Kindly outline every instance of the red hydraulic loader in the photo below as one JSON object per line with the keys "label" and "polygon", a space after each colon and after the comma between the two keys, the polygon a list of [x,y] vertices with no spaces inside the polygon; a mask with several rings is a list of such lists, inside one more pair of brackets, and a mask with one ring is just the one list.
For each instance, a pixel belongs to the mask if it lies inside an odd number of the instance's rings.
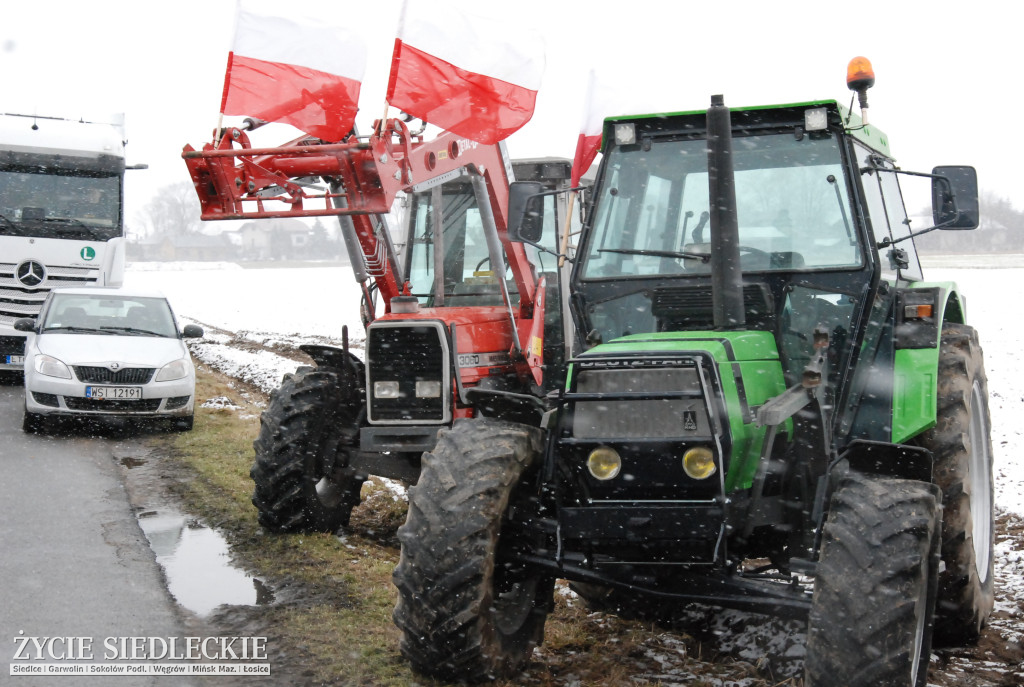
{"label": "red hydraulic loader", "polygon": [[[255,483],[253,498],[262,525],[273,531],[333,531],[347,524],[365,478],[373,474],[415,484],[422,454],[434,448],[438,431],[461,418],[487,417],[537,427],[545,410],[544,395],[558,386],[566,348],[561,312],[560,280],[555,258],[507,237],[508,188],[514,177],[543,183],[549,190],[567,189],[570,165],[565,159],[527,160],[512,166],[503,144],[482,145],[447,132],[426,142],[397,118],[378,123],[368,138],[352,134],[336,144],[305,136],[275,148],[252,148],[247,132],[262,123],[249,119],[244,127],[222,129],[201,151],[186,145],[183,155],[200,200],[203,220],[338,216],[357,282],[363,286],[362,313],[366,331],[365,361],[350,352],[346,331],[341,348],[318,345],[301,346],[316,364],[286,375],[263,414],[251,475]],[[402,193],[408,204],[403,241],[393,241],[385,217]],[[545,216],[561,228],[566,194],[545,196]],[[384,313],[374,312],[378,294]]]}

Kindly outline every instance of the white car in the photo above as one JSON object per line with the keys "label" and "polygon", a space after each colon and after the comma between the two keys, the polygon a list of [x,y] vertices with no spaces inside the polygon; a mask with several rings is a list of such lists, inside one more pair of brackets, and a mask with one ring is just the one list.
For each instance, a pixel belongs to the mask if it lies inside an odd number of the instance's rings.
{"label": "white car", "polygon": [[167,299],[161,293],[120,288],[85,287],[56,289],[47,296],[37,319],[23,318],[15,321],[15,329],[27,333],[24,364],[25,406],[23,429],[31,433],[42,431],[51,417],[162,419],[170,421],[177,429],[190,430],[194,422],[195,370],[183,338],[204,336],[201,326],[187,325],[180,331]]}

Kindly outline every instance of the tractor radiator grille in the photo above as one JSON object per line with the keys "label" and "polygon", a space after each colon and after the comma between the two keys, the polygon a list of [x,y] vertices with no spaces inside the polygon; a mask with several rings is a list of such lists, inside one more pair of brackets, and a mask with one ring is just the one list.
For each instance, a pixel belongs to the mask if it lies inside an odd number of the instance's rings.
{"label": "tractor radiator grille", "polygon": [[638,370],[618,370],[600,369],[579,371],[575,391],[580,394],[601,395],[593,400],[576,401],[573,436],[583,439],[602,438],[632,438],[709,437],[711,433],[707,407],[702,386],[696,366],[671,368]]}
{"label": "tractor radiator grille", "polygon": [[441,423],[449,421],[452,394],[449,350],[444,325],[439,322],[387,322],[369,326],[367,337],[367,385],[369,416],[369,422],[387,424]]}

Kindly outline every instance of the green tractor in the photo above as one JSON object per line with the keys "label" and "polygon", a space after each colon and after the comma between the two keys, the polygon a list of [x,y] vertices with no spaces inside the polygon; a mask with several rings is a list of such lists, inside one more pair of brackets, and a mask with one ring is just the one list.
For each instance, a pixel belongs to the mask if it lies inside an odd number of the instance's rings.
{"label": "green tractor", "polygon": [[[571,274],[570,308],[582,352],[568,361],[565,388],[551,394],[538,427],[475,417],[442,431],[410,493],[409,519],[399,532],[403,552],[394,576],[400,594],[394,617],[403,634],[401,650],[419,672],[448,679],[479,680],[515,674],[541,638],[555,579],[567,579],[589,603],[630,613],[668,614],[692,602],[807,619],[806,685],[925,685],[932,642],[963,644],[977,640],[993,605],[993,492],[986,382],[978,336],[966,322],[965,301],[954,283],[925,282],[913,238],[932,229],[974,229],[979,219],[977,180],[972,167],[940,167],[923,176],[931,179],[935,226],[913,231],[906,216],[896,167],[884,134],[835,100],[729,110],[717,95],[707,111],[610,118],[604,123],[602,156]],[[510,237],[536,246],[543,230],[539,184],[515,182],[510,200]]]}

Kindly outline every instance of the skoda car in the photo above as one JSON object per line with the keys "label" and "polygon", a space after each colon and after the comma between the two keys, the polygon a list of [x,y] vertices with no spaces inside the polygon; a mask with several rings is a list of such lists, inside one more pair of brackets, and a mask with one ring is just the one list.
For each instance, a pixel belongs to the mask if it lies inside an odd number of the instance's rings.
{"label": "skoda car", "polygon": [[202,328],[192,324],[180,330],[167,299],[160,293],[101,287],[54,289],[46,299],[37,319],[23,318],[15,321],[15,329],[27,333],[24,367],[25,393],[24,431],[32,433],[43,430],[51,418],[72,417],[99,420],[110,418],[165,419],[181,430],[192,429],[196,375],[184,338],[204,336]]}

